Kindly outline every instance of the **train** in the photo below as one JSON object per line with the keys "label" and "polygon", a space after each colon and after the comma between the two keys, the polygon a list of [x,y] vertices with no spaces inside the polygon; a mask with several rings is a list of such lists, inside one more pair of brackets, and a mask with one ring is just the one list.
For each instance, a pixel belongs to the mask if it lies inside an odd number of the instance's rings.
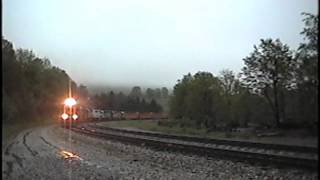
{"label": "train", "polygon": [[86,122],[101,121],[127,120],[145,120],[168,119],[168,114],[166,113],[144,112],[133,112],[114,110],[106,110],[84,107],[83,107],[75,105],[71,107],[68,107],[64,106],[62,115],[61,115],[60,119],[60,123],[61,127],[64,127],[69,128],[76,123]]}
{"label": "train", "polygon": [[103,120],[138,120],[157,119],[166,119],[168,118],[168,114],[164,113],[146,112],[134,112],[122,111],[112,110],[92,109],[86,108],[81,111],[80,115],[84,120],[89,121],[93,121],[98,120],[96,121]]}

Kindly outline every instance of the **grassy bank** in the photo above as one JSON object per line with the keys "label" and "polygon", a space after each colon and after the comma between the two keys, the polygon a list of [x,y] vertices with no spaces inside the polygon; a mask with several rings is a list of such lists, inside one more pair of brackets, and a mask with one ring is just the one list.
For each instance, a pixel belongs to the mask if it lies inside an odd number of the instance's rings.
{"label": "grassy bank", "polygon": [[294,145],[311,146],[317,146],[318,142],[318,137],[303,136],[299,137],[288,134],[274,137],[258,137],[254,134],[250,133],[236,132],[218,132],[216,131],[212,132],[208,132],[204,129],[199,129],[188,127],[170,126],[172,127],[166,126],[160,126],[157,121],[143,120],[137,120],[133,121],[129,120],[127,121],[120,121],[104,122],[100,124],[105,126],[119,128],[132,128],[150,131],[154,131],[168,134],[189,135],[203,137],[214,138],[218,138],[238,140],[246,140],[259,142],[274,143]]}
{"label": "grassy bank", "polygon": [[[206,133],[206,129],[198,129],[187,127],[183,127],[174,126],[170,127],[166,126],[160,126],[157,121],[142,120],[138,120],[132,121],[133,120],[130,120],[126,121],[115,121],[104,123],[103,124],[103,125],[111,127],[124,128],[135,128],[143,130],[154,131],[166,133],[171,134],[181,134],[194,135],[207,137],[207,136],[211,134]],[[214,133],[215,137],[223,137],[225,133]]]}

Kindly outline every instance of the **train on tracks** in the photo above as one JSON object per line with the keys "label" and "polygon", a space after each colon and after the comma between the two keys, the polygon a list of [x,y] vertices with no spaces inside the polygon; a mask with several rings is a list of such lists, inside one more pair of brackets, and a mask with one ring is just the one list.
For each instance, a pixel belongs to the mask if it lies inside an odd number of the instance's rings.
{"label": "train on tracks", "polygon": [[83,107],[76,103],[74,99],[70,98],[68,98],[65,102],[63,106],[63,111],[60,117],[60,123],[62,127],[70,128],[72,125],[78,123],[83,122],[102,121],[125,120],[151,120],[168,119],[168,115],[167,113],[145,112],[133,112],[114,110],[109,110],[97,109],[85,107]]}
{"label": "train on tracks", "polygon": [[168,117],[169,116],[165,113],[145,112],[133,112],[123,111],[111,110],[93,109],[85,108],[87,109],[83,109],[79,112],[81,112],[82,119],[83,118],[88,121],[101,120],[138,120],[157,119],[167,119]]}

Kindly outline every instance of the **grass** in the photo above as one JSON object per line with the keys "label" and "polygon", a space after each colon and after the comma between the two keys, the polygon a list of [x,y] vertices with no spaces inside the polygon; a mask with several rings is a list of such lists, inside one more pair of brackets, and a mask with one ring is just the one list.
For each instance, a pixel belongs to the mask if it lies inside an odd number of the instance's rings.
{"label": "grass", "polygon": [[314,138],[298,137],[296,138],[292,136],[268,137],[258,137],[254,134],[250,133],[234,132],[208,132],[204,129],[199,129],[188,127],[180,127],[176,125],[170,126],[172,127],[167,126],[163,126],[158,125],[157,121],[141,120],[130,120],[126,121],[116,121],[106,122],[101,124],[109,127],[124,128],[134,128],[138,129],[151,131],[155,131],[168,134],[189,135],[203,137],[214,138],[218,138],[238,140],[246,140],[260,142],[275,143],[284,144],[301,145],[312,146],[316,146],[318,137]]}
{"label": "grass", "polygon": [[53,121],[49,119],[45,119],[41,121],[36,121],[25,123],[21,123],[6,124],[2,124],[2,145],[6,145],[7,142],[14,138],[21,132],[26,129],[27,129],[40,126],[54,124],[54,121]]}
{"label": "grass", "polygon": [[135,121],[130,120],[126,121],[114,121],[103,124],[109,127],[126,128],[130,127],[131,128],[135,128],[143,130],[154,131],[170,134],[175,134],[194,135],[204,137],[208,137],[223,138],[225,137],[225,133],[221,132],[209,133],[207,133],[205,129],[199,129],[188,127],[184,127],[174,126],[170,127],[166,126],[159,126],[157,122],[157,121],[136,120]]}

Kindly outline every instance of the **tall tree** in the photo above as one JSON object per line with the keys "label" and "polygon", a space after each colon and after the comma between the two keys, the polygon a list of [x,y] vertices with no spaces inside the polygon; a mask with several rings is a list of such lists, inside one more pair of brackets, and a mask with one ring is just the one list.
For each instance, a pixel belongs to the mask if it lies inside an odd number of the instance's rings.
{"label": "tall tree", "polygon": [[131,91],[130,94],[131,97],[136,98],[141,98],[142,96],[142,92],[140,87],[138,86],[134,86]]}
{"label": "tall tree", "polygon": [[307,13],[303,13],[305,18],[303,19],[305,26],[301,34],[304,35],[304,42],[300,44],[296,57],[297,63],[298,65],[296,70],[297,76],[297,82],[299,94],[299,102],[300,106],[299,109],[301,117],[308,119],[312,119],[313,123],[318,121],[318,84],[319,86],[318,79],[318,22],[319,16]]}
{"label": "tall tree", "polygon": [[221,80],[222,84],[223,90],[226,96],[230,96],[235,93],[234,92],[236,84],[235,73],[234,75],[233,71],[226,69],[225,69],[221,71],[220,74],[221,75],[219,79]]}
{"label": "tall tree", "polygon": [[161,112],[162,111],[162,107],[158,104],[157,103],[153,98],[150,102],[149,106],[148,110],[149,108],[149,111],[154,112]]}
{"label": "tall tree", "polygon": [[215,99],[213,97],[215,92],[216,93],[221,93],[216,91],[216,89],[220,89],[219,85],[220,87],[219,79],[215,77],[210,73],[206,72],[199,72],[194,75],[194,79],[193,80],[190,84],[189,92],[186,98],[187,112],[188,117],[191,119],[195,120],[196,124],[198,127],[203,126],[207,129],[209,127],[209,123],[215,120],[216,116],[215,111],[216,109],[213,107],[214,103],[213,105]]}
{"label": "tall tree", "polygon": [[254,46],[254,50],[248,57],[244,58],[245,67],[242,69],[244,77],[244,81],[249,88],[255,92],[261,94],[265,97],[269,104],[274,114],[275,121],[276,126],[279,126],[281,121],[283,120],[283,116],[279,113],[284,105],[279,103],[280,100],[284,95],[283,91],[288,88],[292,88],[295,83],[294,82],[293,74],[294,62],[292,57],[292,53],[287,45],[282,44],[279,39],[274,40],[270,39],[261,39],[261,42],[259,46]]}
{"label": "tall tree", "polygon": [[108,101],[108,106],[109,108],[114,110],[116,107],[116,99],[115,95],[113,91],[110,91],[108,96],[107,103]]}
{"label": "tall tree", "polygon": [[162,87],[161,90],[161,96],[164,98],[168,98],[169,92],[167,88],[166,87]]}
{"label": "tall tree", "polygon": [[147,99],[151,99],[155,97],[155,93],[153,89],[149,88],[147,88],[146,93],[146,95]]}
{"label": "tall tree", "polygon": [[198,72],[193,77],[190,73],[184,76],[182,80],[177,83],[174,88],[173,95],[170,101],[170,112],[174,117],[183,119],[186,118],[199,128],[202,126],[208,128],[213,125],[217,122],[220,116],[221,96],[221,84],[218,78],[213,76],[210,72]]}
{"label": "tall tree", "polygon": [[224,102],[220,105],[224,105],[225,113],[225,120],[229,122],[227,123],[233,123],[234,120],[235,122],[235,114],[233,108],[236,98],[234,96],[236,95],[238,88],[239,84],[239,80],[237,79],[236,78],[234,73],[233,72],[233,71],[226,69],[225,69],[220,72],[220,75],[219,80],[220,78],[223,94],[223,98]]}
{"label": "tall tree", "polygon": [[160,99],[161,97],[161,89],[160,88],[156,88],[154,91],[154,95],[156,99]]}
{"label": "tall tree", "polygon": [[120,91],[116,96],[116,101],[117,99],[116,104],[116,109],[123,110],[124,108],[124,104],[126,100],[126,96]]}
{"label": "tall tree", "polygon": [[186,108],[185,97],[187,96],[188,92],[188,87],[193,78],[193,77],[189,72],[188,74],[183,76],[182,80],[178,80],[177,84],[174,87],[173,91],[173,95],[171,99],[170,100],[170,113],[173,117],[177,118],[181,118],[185,117],[186,112]]}

